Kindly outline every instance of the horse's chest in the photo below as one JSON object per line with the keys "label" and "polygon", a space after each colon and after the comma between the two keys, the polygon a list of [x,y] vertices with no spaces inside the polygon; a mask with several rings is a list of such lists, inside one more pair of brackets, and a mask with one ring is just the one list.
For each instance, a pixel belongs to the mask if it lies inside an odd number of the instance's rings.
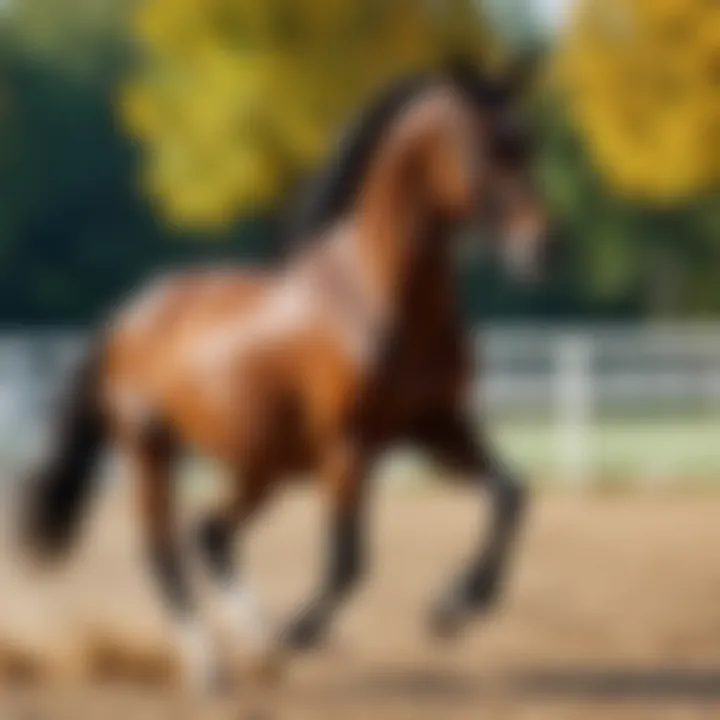
{"label": "horse's chest", "polygon": [[381,360],[366,384],[361,404],[365,411],[362,417],[373,427],[382,428],[383,434],[402,434],[418,417],[426,415],[431,409],[445,405],[452,394],[462,370],[460,350],[456,340],[444,332],[418,340],[412,337],[399,336],[390,340],[381,356]]}
{"label": "horse's chest", "polygon": [[388,357],[384,362],[378,373],[377,379],[387,397],[392,397],[396,402],[402,397],[409,405],[413,401],[421,403],[426,396],[431,394],[441,376],[447,371],[445,359],[441,348],[425,347],[414,349],[410,345],[399,349]]}

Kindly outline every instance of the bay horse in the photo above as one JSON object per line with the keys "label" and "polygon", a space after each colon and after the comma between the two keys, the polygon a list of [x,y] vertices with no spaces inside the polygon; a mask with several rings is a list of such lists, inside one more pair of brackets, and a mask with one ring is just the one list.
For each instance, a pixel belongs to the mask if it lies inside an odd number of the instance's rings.
{"label": "bay horse", "polygon": [[458,69],[404,80],[388,90],[362,117],[346,137],[315,192],[295,236],[309,239],[274,272],[227,268],[184,271],[156,280],[105,323],[79,371],[60,421],[53,451],[34,476],[25,519],[26,539],[35,552],[53,559],[70,547],[91,494],[93,469],[103,447],[113,445],[131,461],[136,479],[149,562],[159,590],[177,624],[186,669],[194,679],[206,679],[214,662],[179,547],[174,506],[173,462],[188,445],[220,460],[232,475],[231,496],[200,522],[195,543],[236,621],[261,644],[272,644],[232,557],[234,537],[283,479],[312,471],[319,479],[327,508],[327,564],[319,590],[279,635],[290,648],[309,648],[321,642],[335,613],[364,570],[363,542],[369,468],[382,451],[403,440],[420,445],[479,489],[488,489],[493,509],[491,535],[431,610],[432,628],[449,634],[493,601],[502,582],[524,503],[524,484],[500,462],[484,433],[478,437],[465,406],[473,366],[470,348],[452,290],[452,259],[457,229],[477,217],[492,227],[508,257],[527,264],[544,233],[540,204],[530,182],[528,145],[510,89],[473,71]]}

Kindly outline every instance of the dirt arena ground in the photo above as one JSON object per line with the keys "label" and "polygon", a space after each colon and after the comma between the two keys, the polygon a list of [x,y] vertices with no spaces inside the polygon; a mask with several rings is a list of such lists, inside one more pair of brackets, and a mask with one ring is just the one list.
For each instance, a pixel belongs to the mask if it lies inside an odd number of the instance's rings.
{"label": "dirt arena ground", "polygon": [[[123,498],[106,498],[95,515],[82,548],[67,570],[48,577],[21,570],[5,540],[0,564],[0,714],[0,720],[176,720],[183,718],[236,720],[264,710],[268,717],[296,719],[422,720],[426,719],[593,720],[720,718],[720,493],[539,494],[535,499],[509,590],[499,613],[471,627],[461,639],[438,646],[425,631],[427,605],[467,553],[477,529],[477,505],[461,492],[434,490],[390,490],[378,498],[371,548],[375,572],[340,618],[326,650],[288,665],[278,687],[258,697],[255,683],[246,677],[235,689],[213,700],[190,699],[172,688],[172,655],[162,617],[138,559],[138,539]],[[308,493],[291,491],[256,525],[248,548],[249,574],[279,618],[308,593],[317,574],[322,508]]]}

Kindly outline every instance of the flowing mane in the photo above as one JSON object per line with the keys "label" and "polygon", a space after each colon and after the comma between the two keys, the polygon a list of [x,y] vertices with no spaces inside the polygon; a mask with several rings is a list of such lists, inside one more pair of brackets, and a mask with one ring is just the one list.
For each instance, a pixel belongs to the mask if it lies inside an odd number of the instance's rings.
{"label": "flowing mane", "polygon": [[[348,211],[359,192],[372,159],[386,132],[401,111],[416,97],[434,84],[442,81],[444,75],[425,73],[403,78],[386,88],[372,105],[359,114],[342,135],[339,143],[327,162],[300,192],[300,203],[291,207],[284,240],[291,247],[299,243],[303,245]],[[503,104],[505,97],[502,86],[482,76],[472,64],[459,60],[448,63],[444,77],[472,102],[490,107]]]}
{"label": "flowing mane", "polygon": [[348,210],[359,191],[372,158],[385,133],[396,117],[413,98],[430,86],[433,80],[429,75],[416,75],[399,81],[385,90],[374,104],[361,113],[342,135],[337,147],[327,163],[310,182],[310,187],[301,193],[301,204],[291,215],[287,234],[290,243],[303,242],[320,232]]}

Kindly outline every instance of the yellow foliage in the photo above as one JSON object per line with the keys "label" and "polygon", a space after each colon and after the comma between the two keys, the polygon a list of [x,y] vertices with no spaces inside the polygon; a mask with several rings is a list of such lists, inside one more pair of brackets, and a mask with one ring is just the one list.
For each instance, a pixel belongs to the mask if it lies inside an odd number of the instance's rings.
{"label": "yellow foliage", "polygon": [[556,55],[555,68],[573,118],[587,141],[595,161],[614,189],[628,196],[666,203],[676,202],[720,185],[720,3],[703,0],[585,0],[576,16],[570,32]]}
{"label": "yellow foliage", "polygon": [[223,224],[252,208],[274,202],[297,172],[319,158],[350,113],[368,101],[381,86],[406,72],[434,67],[450,51],[464,50],[484,60],[494,52],[474,0],[450,0],[435,3],[425,0],[185,0],[157,0],[139,5],[132,27],[145,62],[121,93],[122,116],[129,131],[147,147],[146,188],[173,222],[184,224]]}

